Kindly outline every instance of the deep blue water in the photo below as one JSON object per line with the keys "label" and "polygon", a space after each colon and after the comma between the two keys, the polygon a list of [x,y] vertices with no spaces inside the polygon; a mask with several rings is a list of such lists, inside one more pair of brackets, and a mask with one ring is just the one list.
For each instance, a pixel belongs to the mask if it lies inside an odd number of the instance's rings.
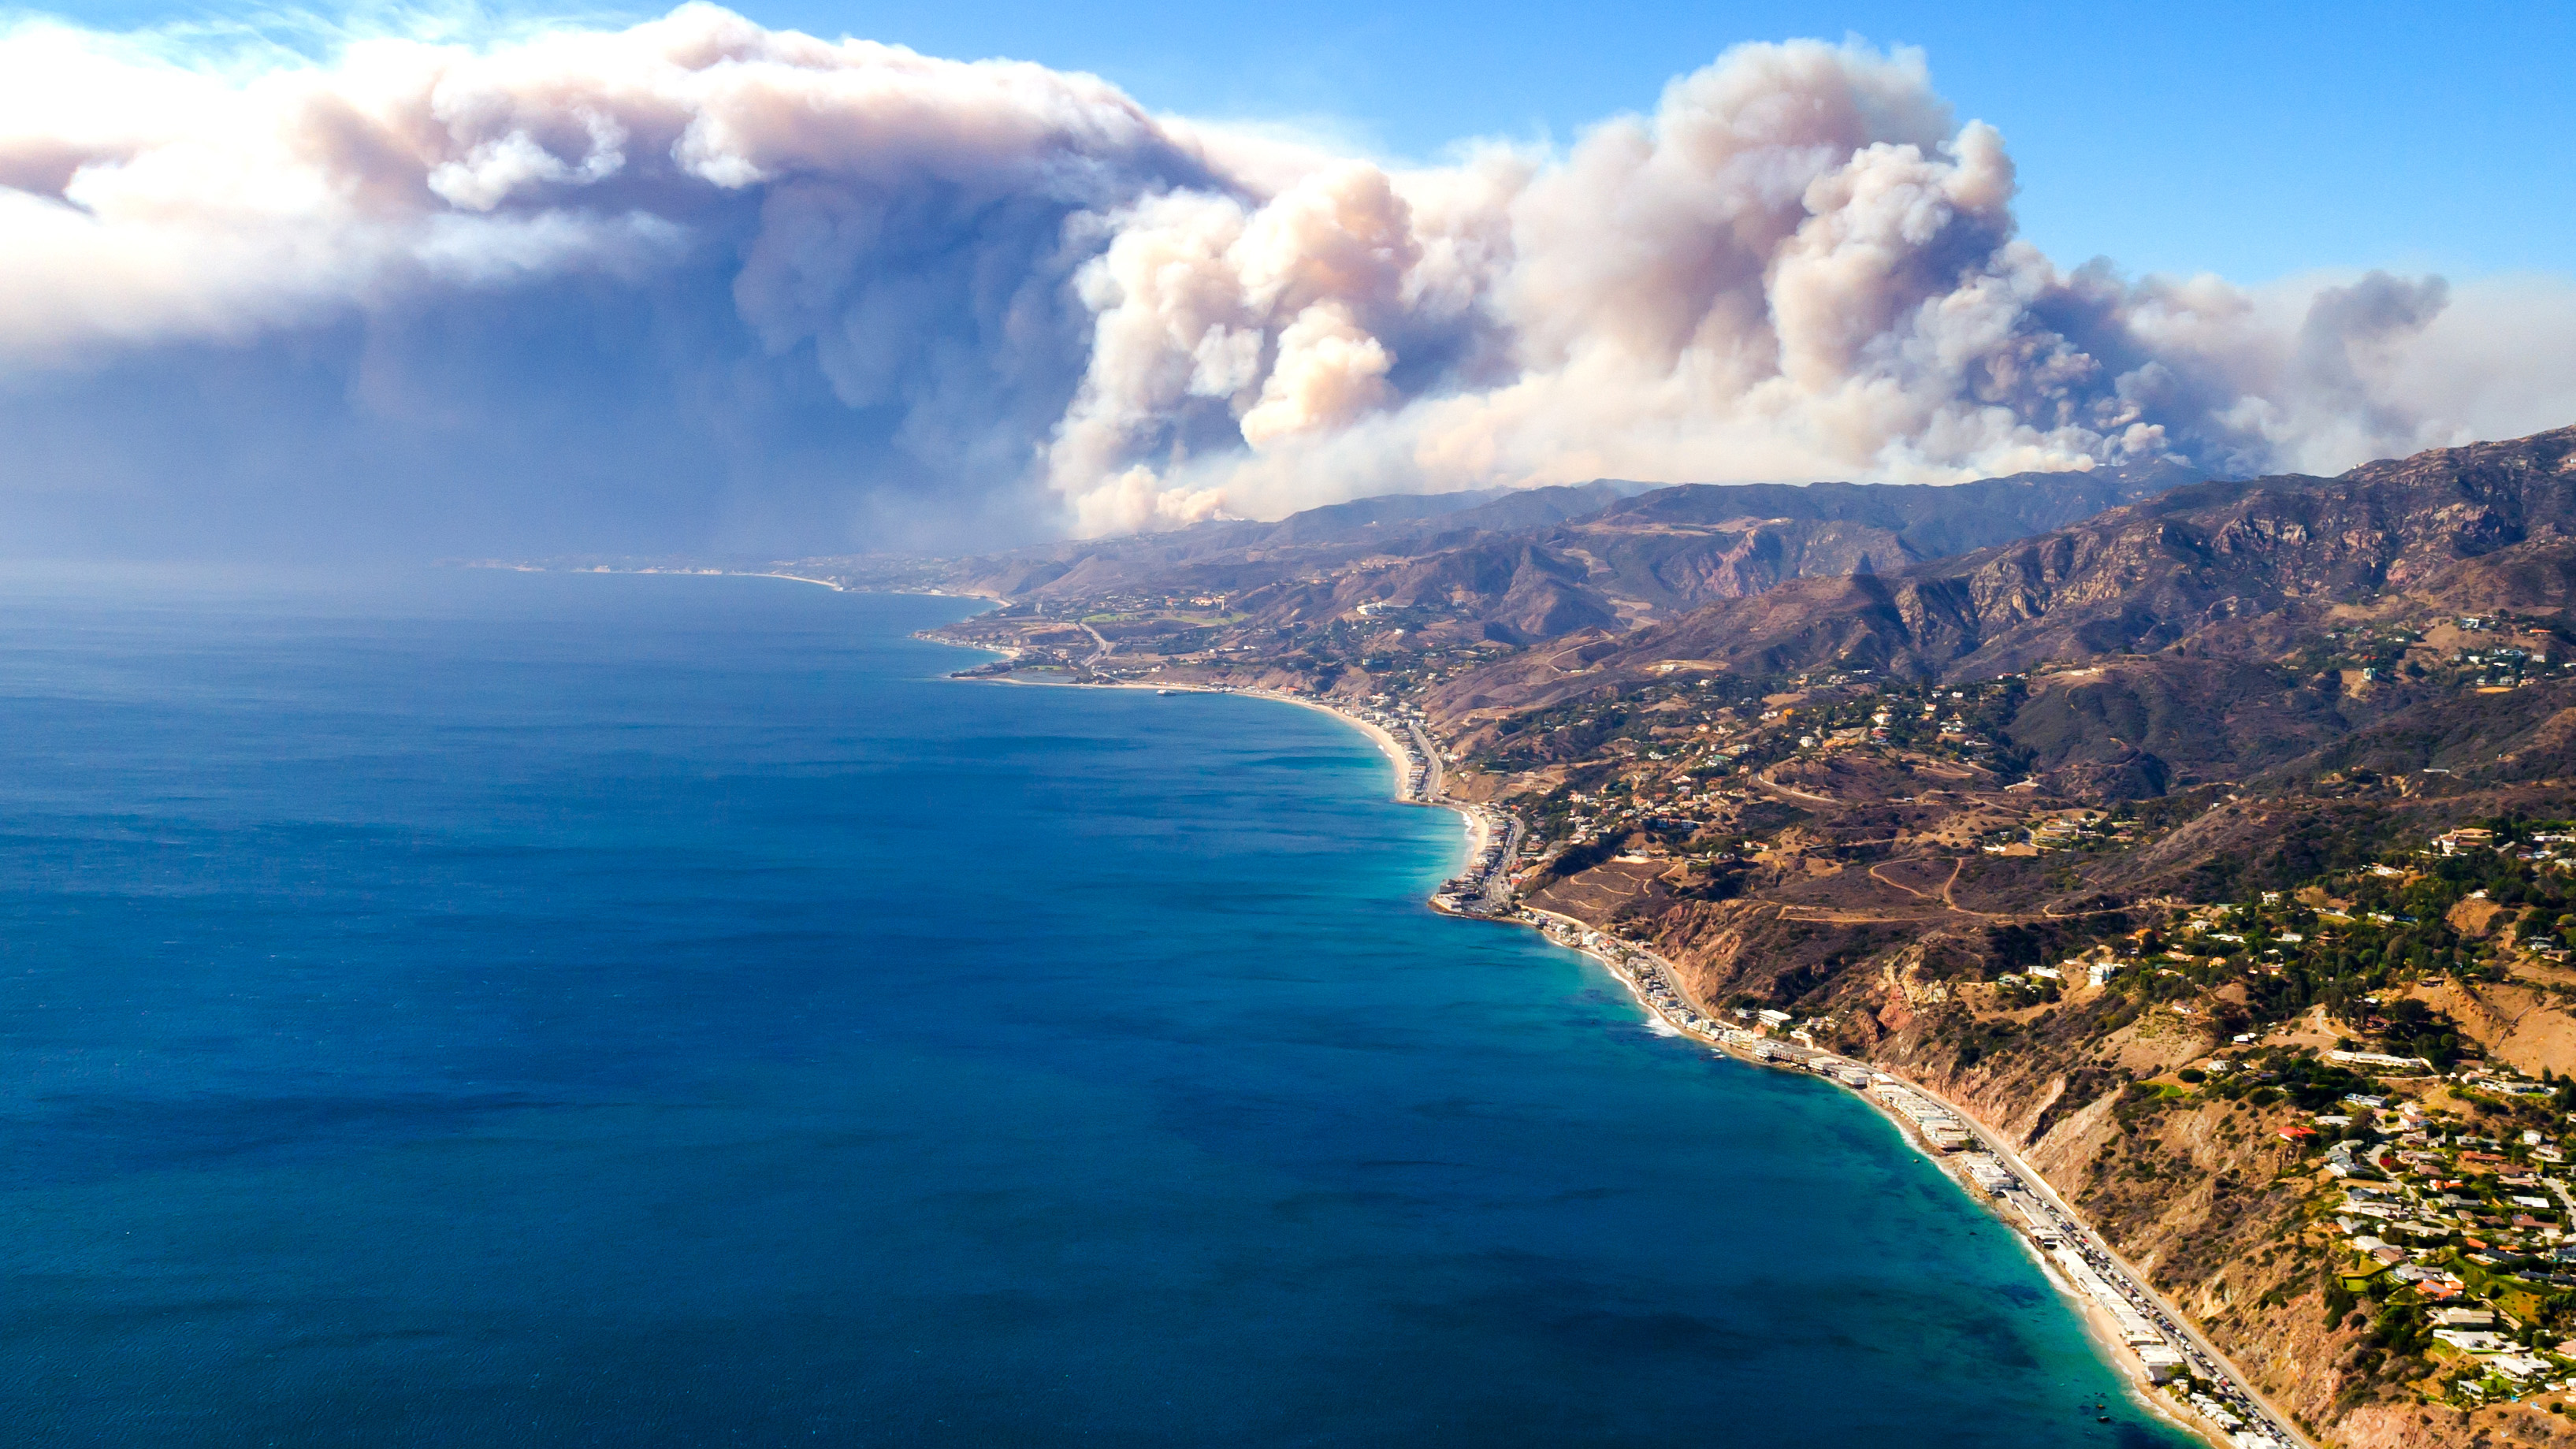
{"label": "deep blue water", "polygon": [[[0,1429],[10,1443],[687,1444],[2161,1444],[2008,1235],[1838,1088],[1729,1063],[1650,1029],[1606,975],[1522,931],[1435,918],[1420,902],[1458,853],[1454,818],[1389,802],[1389,766],[1323,715],[1250,700],[963,684],[938,677],[974,657],[907,637],[965,606],[764,581],[443,572],[368,585],[0,578],[0,1273]],[[2076,1406],[2110,1392],[2116,1426]]]}

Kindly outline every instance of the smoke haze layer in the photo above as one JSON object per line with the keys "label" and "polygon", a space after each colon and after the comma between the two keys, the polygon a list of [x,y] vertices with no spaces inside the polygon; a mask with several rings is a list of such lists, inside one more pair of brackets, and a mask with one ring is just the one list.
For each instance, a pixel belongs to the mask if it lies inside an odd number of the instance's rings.
{"label": "smoke haze layer", "polygon": [[1097,77],[781,32],[700,4],[627,30],[558,29],[477,45],[381,36],[348,40],[323,60],[24,21],[0,35],[0,415],[13,443],[0,515],[19,553],[959,548],[1280,512],[1362,494],[1621,477],[1669,482],[1850,477],[1919,481],[2177,457],[2215,472],[2308,470],[2576,420],[2576,291],[2560,278],[2319,277],[2261,288],[2061,266],[2015,237],[2013,161],[1996,130],[1952,116],[1917,53],[1802,41],[1740,47],[1670,84],[1651,113],[1603,121],[1565,148],[1473,141],[1439,165],[1400,167],[1254,131],[1153,114]]}

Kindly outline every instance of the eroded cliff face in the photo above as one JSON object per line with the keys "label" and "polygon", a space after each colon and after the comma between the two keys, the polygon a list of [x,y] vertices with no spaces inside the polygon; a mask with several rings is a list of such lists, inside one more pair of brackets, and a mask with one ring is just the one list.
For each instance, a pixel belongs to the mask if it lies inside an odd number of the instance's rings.
{"label": "eroded cliff face", "polygon": [[[1983,984],[1944,973],[1943,957],[1960,944],[1931,938],[1885,951],[1870,969],[1845,972],[1830,1008],[1832,1045],[1927,1085],[1999,1132],[2277,1403],[2324,1443],[2382,1446],[2576,1442],[2565,1419],[2503,1405],[2472,1416],[2420,1403],[2402,1377],[2417,1366],[2371,1345],[2366,1315],[2328,1303],[2335,1230],[2323,1211],[2332,1183],[2281,1132],[2305,1118],[2286,1103],[2267,1108],[2213,1099],[2191,1104],[2138,1085],[2137,1079],[2206,1053],[2210,1039],[2129,1018],[2118,997],[2084,992],[2056,1005],[2003,1013],[1976,1009]],[[1764,957],[1781,924],[1750,903],[1730,902],[1670,913],[1660,941],[1694,993],[1713,1005],[1776,978],[1777,963]]]}

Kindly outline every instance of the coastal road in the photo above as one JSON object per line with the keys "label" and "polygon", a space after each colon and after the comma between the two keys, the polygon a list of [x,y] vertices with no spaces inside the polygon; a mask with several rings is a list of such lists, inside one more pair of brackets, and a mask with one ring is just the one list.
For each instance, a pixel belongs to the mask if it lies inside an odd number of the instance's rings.
{"label": "coastal road", "polygon": [[1080,626],[1094,640],[1097,647],[1095,653],[1083,661],[1084,667],[1093,667],[1114,652],[1116,646],[1092,626],[1083,622]]}
{"label": "coastal road", "polygon": [[[2215,1397],[2252,1428],[2267,1432],[2280,1444],[2313,1449],[2311,1442],[2252,1386],[2251,1381],[2193,1326],[2185,1314],[2150,1286],[2144,1276],[2118,1255],[2009,1144],[1970,1113],[1920,1085],[1869,1063],[1854,1063],[1903,1084],[1949,1112],[2047,1208],[2059,1231],[2099,1274],[2174,1341],[2187,1357],[2196,1377],[2215,1386]],[[1656,953],[1622,944],[1627,966],[1612,962],[1613,969],[1633,981],[1649,1009],[1663,1013],[1655,998],[1665,997],[1707,1014],[1681,986],[1678,974]],[[1557,916],[1582,929],[1591,929],[1567,917]]]}
{"label": "coastal road", "polygon": [[[1479,879],[1477,900],[1486,914],[1508,914],[1513,905],[1510,866],[1524,839],[1524,826],[1517,813],[1501,809],[1503,829],[1495,866]],[[1466,811],[1483,811],[1485,807],[1449,801],[1445,797],[1445,774],[1437,748],[1420,724],[1407,718],[1401,725],[1423,767],[1424,783],[1416,801]]]}
{"label": "coastal road", "polygon": [[1516,812],[1503,811],[1504,835],[1495,866],[1484,879],[1482,898],[1488,911],[1501,912],[1507,910],[1512,904],[1512,864],[1524,839],[1524,825]]}
{"label": "coastal road", "polygon": [[1984,1147],[2002,1161],[2050,1211],[2061,1231],[2097,1271],[2190,1354],[2196,1377],[2216,1382],[2222,1391],[2216,1396],[2248,1423],[2269,1430],[2281,1443],[2312,1449],[2311,1442],[2252,1386],[2251,1381],[2205,1338],[2180,1309],[2162,1296],[2061,1198],[2053,1187],[1998,1135],[1973,1116],[1915,1082],[1904,1084],[1951,1112]]}
{"label": "coastal road", "polygon": [[1437,802],[1443,799],[1444,773],[1439,752],[1419,723],[1407,719],[1405,725],[1424,764],[1425,775],[1422,799],[1427,802]]}

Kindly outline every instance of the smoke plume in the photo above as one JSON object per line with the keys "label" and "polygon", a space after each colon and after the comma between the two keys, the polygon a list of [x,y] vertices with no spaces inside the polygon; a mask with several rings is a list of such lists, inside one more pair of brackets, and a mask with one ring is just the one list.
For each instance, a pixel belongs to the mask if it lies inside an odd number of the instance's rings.
{"label": "smoke plume", "polygon": [[16,462],[0,480],[0,522],[46,548],[245,540],[470,548],[958,546],[1266,515],[1358,494],[1584,480],[1946,479],[2175,457],[2224,473],[2314,468],[2576,420],[2576,289],[2546,278],[2462,286],[2369,273],[2247,291],[2212,277],[2125,279],[2104,262],[2066,270],[2015,235],[2013,162],[1994,128],[1952,116],[1917,53],[1808,42],[1742,46],[1669,85],[1651,113],[1603,121],[1565,149],[1476,142],[1440,166],[1402,167],[1149,111],[1096,77],[775,31],[693,4],[626,31],[563,29],[480,45],[363,37],[318,60],[26,21],[0,35],[0,405]]}

